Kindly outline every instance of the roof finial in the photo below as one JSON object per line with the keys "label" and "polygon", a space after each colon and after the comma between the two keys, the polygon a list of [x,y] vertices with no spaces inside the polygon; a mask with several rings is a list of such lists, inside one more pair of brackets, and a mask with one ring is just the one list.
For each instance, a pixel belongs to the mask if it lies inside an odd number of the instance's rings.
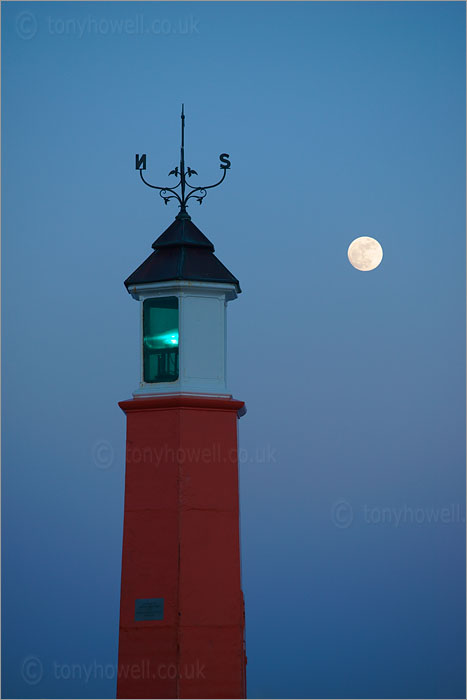
{"label": "roof finial", "polygon": [[[136,154],[136,169],[139,170],[141,180],[149,187],[159,190],[160,195],[166,204],[172,199],[177,199],[180,207],[180,211],[176,218],[191,219],[186,210],[188,201],[193,195],[200,204],[201,204],[209,189],[216,187],[222,183],[225,178],[227,170],[231,167],[229,154],[224,153],[219,156],[220,162],[220,168],[223,169],[223,174],[220,180],[216,183],[212,185],[199,187],[193,186],[186,180],[194,175],[198,175],[197,171],[189,167],[185,171],[184,146],[184,137],[185,123],[184,104],[182,104],[181,119],[181,139],[180,166],[175,168],[169,172],[169,176],[174,175],[180,181],[172,187],[161,187],[153,185],[147,182],[143,176],[142,171],[146,169],[146,154]],[[186,193],[187,186],[190,190]],[[176,191],[180,186],[180,192]]]}

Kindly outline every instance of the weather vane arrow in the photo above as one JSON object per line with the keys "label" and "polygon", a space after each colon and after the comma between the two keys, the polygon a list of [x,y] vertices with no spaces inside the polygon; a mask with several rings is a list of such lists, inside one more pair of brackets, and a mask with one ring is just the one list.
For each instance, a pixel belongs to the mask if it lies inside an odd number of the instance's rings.
{"label": "weather vane arrow", "polygon": [[146,154],[136,154],[135,160],[136,168],[139,171],[141,179],[148,187],[158,190],[160,195],[166,205],[172,199],[176,199],[179,203],[180,211],[176,218],[191,218],[186,211],[189,199],[193,197],[201,204],[209,189],[215,188],[221,184],[225,178],[227,170],[230,169],[231,163],[229,154],[223,153],[219,156],[220,162],[220,168],[224,171],[220,180],[214,184],[199,187],[193,186],[186,179],[198,175],[197,171],[189,167],[185,168],[184,145],[185,116],[184,111],[184,106],[182,103],[181,122],[181,139],[180,164],[168,173],[170,177],[172,175],[179,179],[178,183],[172,187],[162,187],[150,184],[143,176],[143,170],[146,170]]}

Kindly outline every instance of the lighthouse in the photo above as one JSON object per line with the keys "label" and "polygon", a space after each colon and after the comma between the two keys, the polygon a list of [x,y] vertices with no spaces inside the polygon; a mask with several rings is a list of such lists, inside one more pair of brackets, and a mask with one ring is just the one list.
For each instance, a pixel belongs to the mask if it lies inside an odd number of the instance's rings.
{"label": "lighthouse", "polygon": [[140,378],[131,398],[118,404],[126,415],[127,430],[117,690],[117,698],[246,698],[244,627],[244,602],[241,583],[237,438],[238,419],[245,413],[244,403],[231,397],[226,380],[227,306],[241,293],[239,282],[214,254],[214,246],[192,221],[188,211],[190,203],[202,203],[209,190],[223,183],[231,164],[227,153],[220,156],[221,177],[214,185],[196,186],[197,172],[184,164],[185,114],[182,106],[180,163],[168,174],[176,180],[174,186],[158,187],[145,180],[146,154],[136,156],[136,167],[143,183],[158,193],[167,205],[173,199],[180,207],[173,223],[152,243],[153,253],[124,281],[129,294],[138,302],[140,318]]}

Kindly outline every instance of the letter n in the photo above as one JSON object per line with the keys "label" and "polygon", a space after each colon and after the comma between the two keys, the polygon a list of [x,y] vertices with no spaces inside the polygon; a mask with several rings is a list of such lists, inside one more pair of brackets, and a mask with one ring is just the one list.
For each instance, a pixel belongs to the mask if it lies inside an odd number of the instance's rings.
{"label": "letter n", "polygon": [[135,158],[136,164],[136,169],[139,170],[146,170],[146,154],[141,154],[143,155],[136,154]]}

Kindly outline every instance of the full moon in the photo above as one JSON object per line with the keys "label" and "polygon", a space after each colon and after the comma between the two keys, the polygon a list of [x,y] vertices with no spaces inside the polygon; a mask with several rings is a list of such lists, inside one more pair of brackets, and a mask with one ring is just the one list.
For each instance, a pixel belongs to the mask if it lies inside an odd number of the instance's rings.
{"label": "full moon", "polygon": [[361,271],[369,271],[378,267],[382,260],[383,256],[383,250],[379,242],[372,237],[362,236],[353,240],[348,249],[348,258],[353,267]]}

